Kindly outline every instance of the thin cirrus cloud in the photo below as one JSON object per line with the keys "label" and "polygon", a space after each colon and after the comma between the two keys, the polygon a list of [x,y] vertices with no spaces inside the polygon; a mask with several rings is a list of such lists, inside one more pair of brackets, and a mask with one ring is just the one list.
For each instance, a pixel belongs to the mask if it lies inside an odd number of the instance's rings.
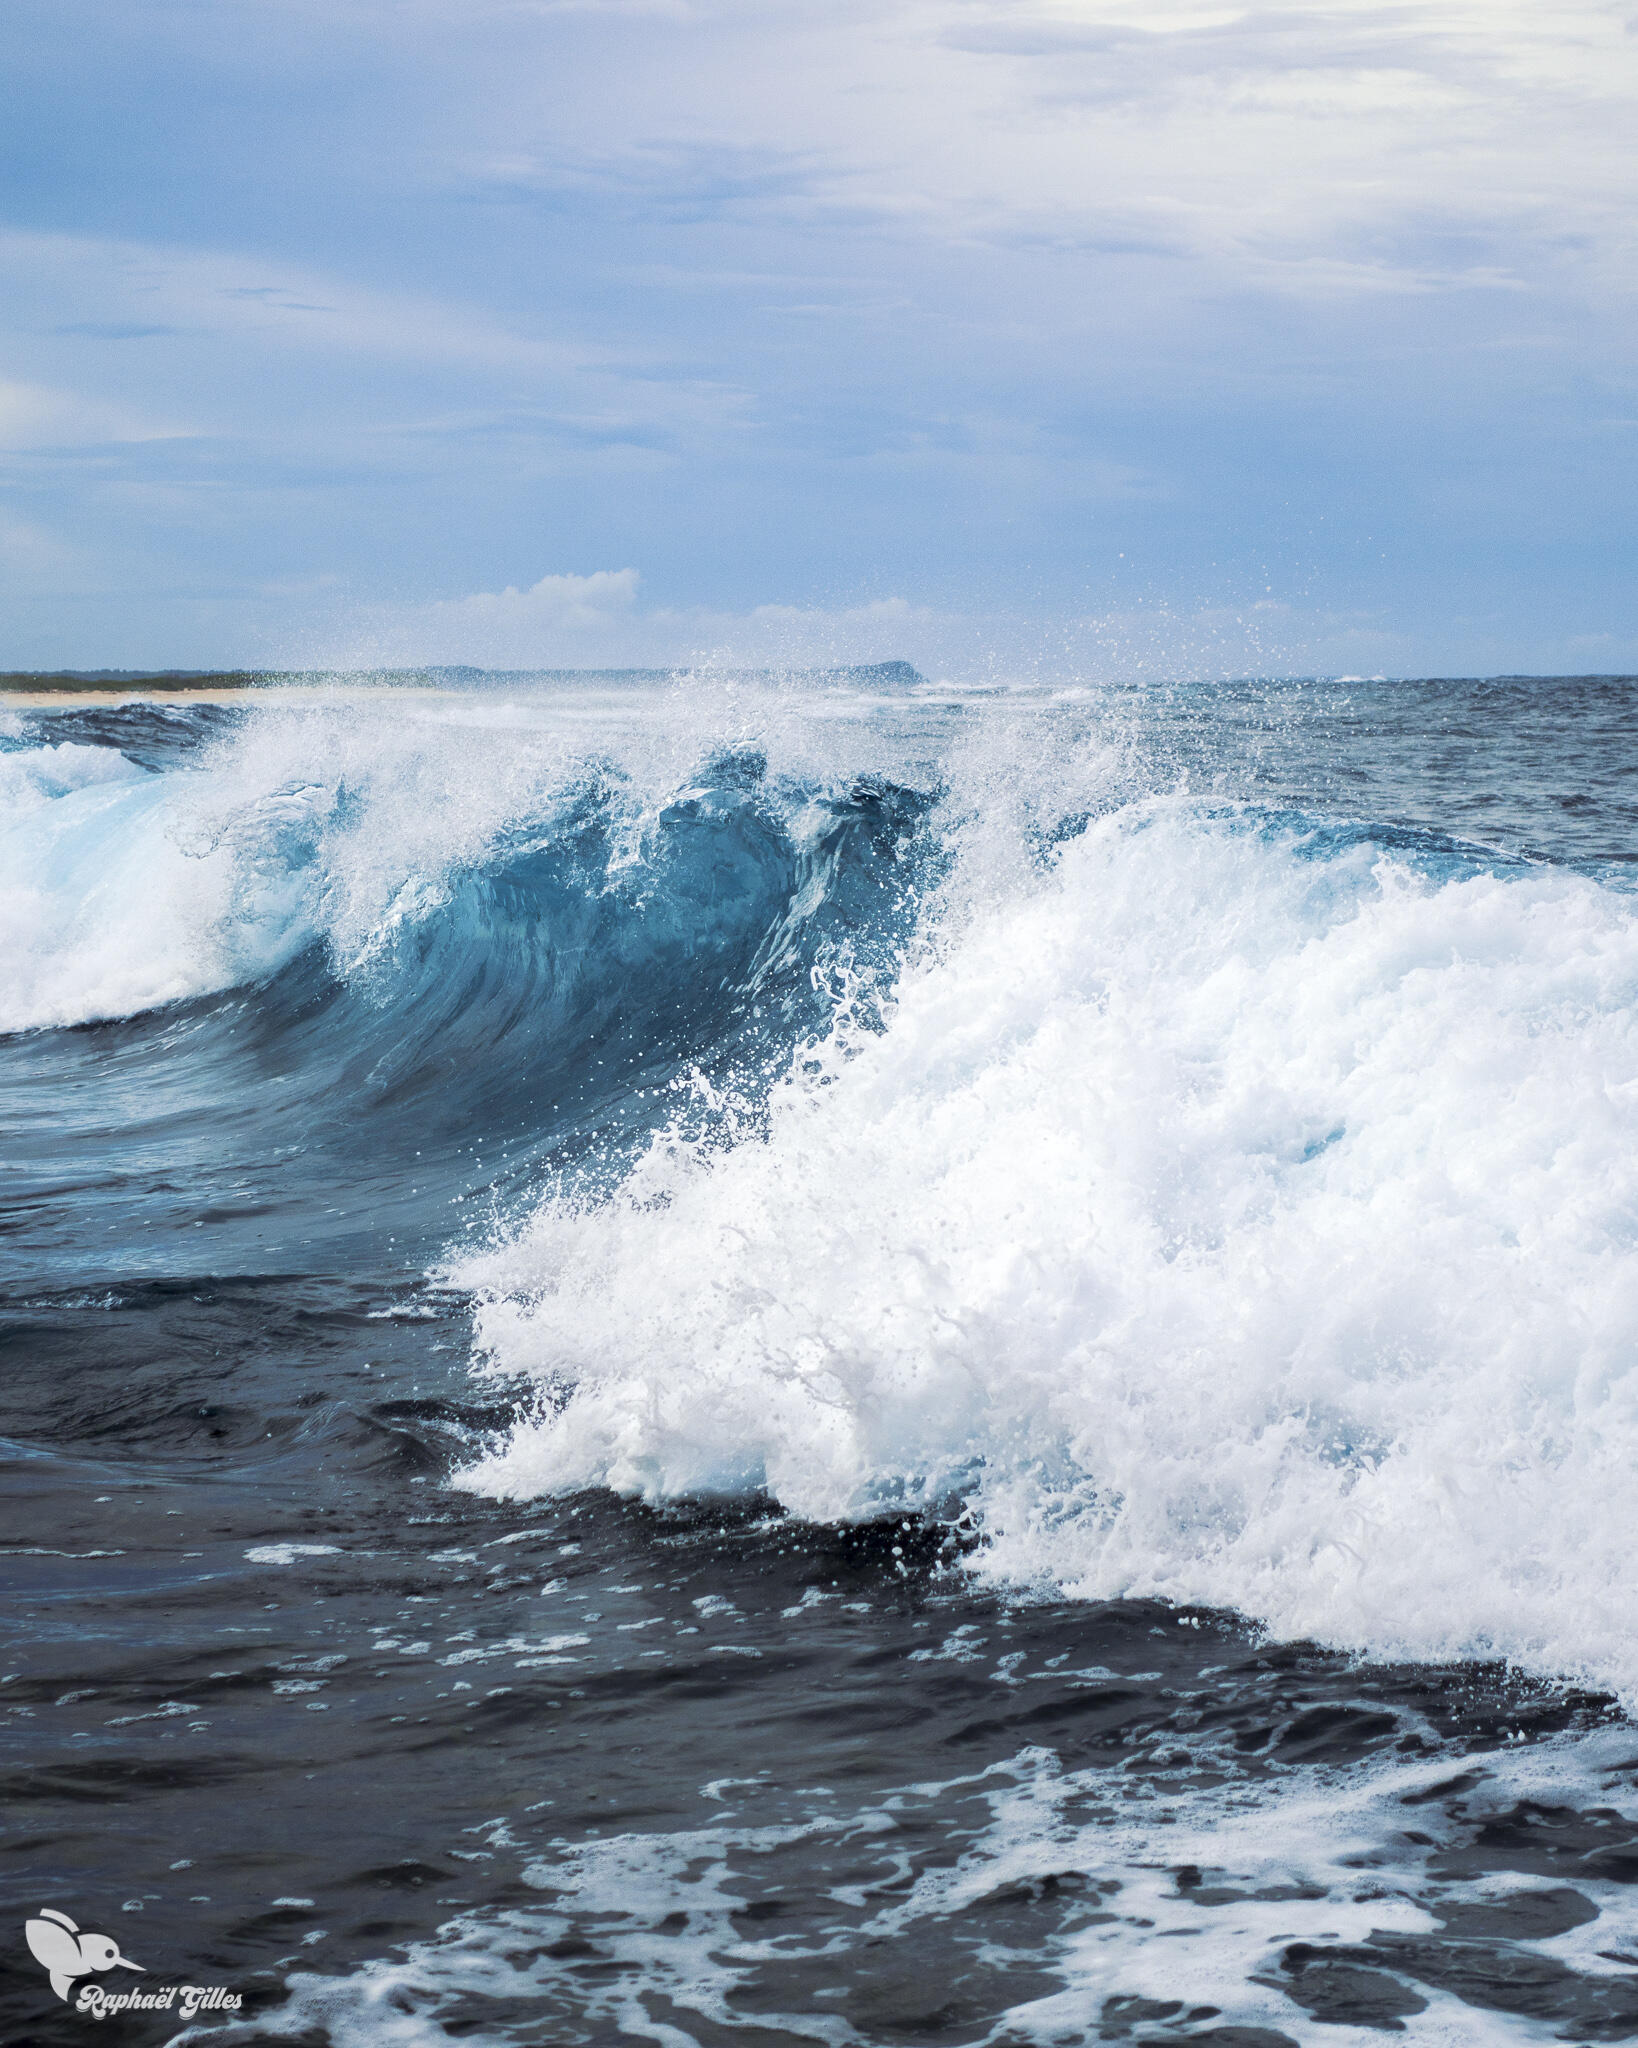
{"label": "thin cirrus cloud", "polygon": [[[528,612],[519,636],[691,656],[714,629],[751,644],[754,619],[871,620],[981,667],[1003,646],[1088,644],[1086,618],[1233,619],[1278,604],[1290,662],[1440,666],[1554,666],[1591,644],[1636,662],[1630,450],[1638,42],[1620,5],[1484,0],[1210,6],[1183,0],[638,0],[630,7],[551,0],[236,0],[134,11],[91,0],[15,1],[0,30],[30,88],[0,238],[0,379],[26,393],[0,415],[0,487],[33,531],[73,537],[75,580],[12,606],[13,658],[164,662],[356,643],[394,609],[433,640],[480,591]],[[636,563],[642,594],[583,619],[542,564]],[[53,464],[50,418],[71,447],[115,452]]]}
{"label": "thin cirrus cloud", "polygon": [[[229,345],[263,344],[281,353],[296,349],[451,362],[461,366],[552,367],[550,345],[511,332],[481,312],[407,290],[384,290],[317,273],[308,264],[223,251],[105,238],[15,231],[0,234],[0,267],[35,304],[78,309],[82,316],[53,330],[117,339],[147,335],[210,338]],[[127,321],[107,319],[114,307],[131,315]]]}
{"label": "thin cirrus cloud", "polygon": [[[613,124],[600,100],[554,124],[551,153],[513,158],[509,173],[527,187],[596,186],[610,203],[692,207],[795,223],[837,212],[913,240],[1041,232],[1043,221],[1073,239],[1080,221],[1117,209],[1191,219],[1198,253],[1241,248],[1248,234],[1306,255],[1308,239],[1438,210],[1461,220],[1516,225],[1521,210],[1585,219],[1624,205],[1631,186],[1620,143],[1630,116],[1638,54],[1619,8],[1508,4],[1206,10],[1148,0],[1141,6],[881,8],[854,17],[856,40],[805,8],[762,20],[728,9],[682,50],[688,87],[676,93],[673,45],[633,60]],[[528,126],[527,98],[512,119]]]}
{"label": "thin cirrus cloud", "polygon": [[0,451],[72,449],[122,443],[142,443],[177,438],[184,430],[143,417],[121,406],[71,391],[0,379]]}

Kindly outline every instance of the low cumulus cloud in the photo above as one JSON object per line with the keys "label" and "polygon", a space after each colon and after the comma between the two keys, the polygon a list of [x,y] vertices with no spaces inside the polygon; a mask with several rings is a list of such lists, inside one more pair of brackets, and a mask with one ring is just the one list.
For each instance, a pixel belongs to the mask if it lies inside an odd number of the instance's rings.
{"label": "low cumulus cloud", "polygon": [[633,568],[587,574],[549,573],[525,589],[514,586],[431,603],[407,629],[424,643],[427,658],[492,666],[567,665],[550,659],[551,649],[601,645],[628,625],[634,615],[640,578]]}
{"label": "low cumulus cloud", "polygon": [[583,574],[553,571],[524,588],[516,585],[435,601],[363,621],[328,658],[343,666],[464,665],[493,669],[647,666],[826,665],[925,656],[956,624],[952,617],[896,596],[838,608],[766,604],[741,612],[709,608],[648,607],[641,603],[641,573],[629,567]]}

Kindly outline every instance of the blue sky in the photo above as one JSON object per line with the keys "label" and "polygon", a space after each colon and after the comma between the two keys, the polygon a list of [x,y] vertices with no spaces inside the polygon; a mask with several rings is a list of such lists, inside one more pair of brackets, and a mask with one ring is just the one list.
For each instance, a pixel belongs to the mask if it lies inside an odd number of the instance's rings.
{"label": "blue sky", "polygon": [[1637,670],[1638,8],[1530,0],[1223,6],[1152,0],[8,0],[0,15],[6,110],[0,144],[0,667],[459,660],[494,666],[906,657],[939,674]]}

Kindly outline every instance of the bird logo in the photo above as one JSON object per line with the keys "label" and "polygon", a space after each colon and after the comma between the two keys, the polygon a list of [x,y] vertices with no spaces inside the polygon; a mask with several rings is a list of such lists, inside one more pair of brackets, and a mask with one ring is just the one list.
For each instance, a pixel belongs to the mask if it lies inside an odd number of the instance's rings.
{"label": "bird logo", "polygon": [[76,1978],[117,1967],[143,1972],[143,1967],[122,1956],[115,1940],[102,1934],[80,1931],[73,1920],[55,1909],[45,1908],[24,1924],[27,1943],[36,1961],[49,1972],[52,1987],[65,2003]]}

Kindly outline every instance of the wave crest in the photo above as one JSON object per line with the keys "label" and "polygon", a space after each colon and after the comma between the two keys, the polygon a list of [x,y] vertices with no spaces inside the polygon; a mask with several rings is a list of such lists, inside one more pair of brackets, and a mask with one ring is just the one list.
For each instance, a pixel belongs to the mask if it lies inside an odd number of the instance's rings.
{"label": "wave crest", "polygon": [[1638,1691],[1630,1530],[1638,1498],[1638,1026],[1638,918],[1632,898],[1563,871],[1491,872],[1177,799],[1139,804],[1093,822],[1031,886],[968,913],[901,976],[882,1032],[807,1061],[775,1090],[765,1125],[728,1149],[662,1137],[612,1201],[554,1196],[517,1235],[454,1269],[475,1294],[488,1369],[532,1377],[543,1406],[462,1483],[504,1495],[604,1485],[650,1497],[764,1487],[795,1514],[828,1520],[912,1502],[977,1524],[980,1570],[1094,1596],[1148,1594],[1239,1609],[1280,1631],[1397,1655],[1492,1654]]}

